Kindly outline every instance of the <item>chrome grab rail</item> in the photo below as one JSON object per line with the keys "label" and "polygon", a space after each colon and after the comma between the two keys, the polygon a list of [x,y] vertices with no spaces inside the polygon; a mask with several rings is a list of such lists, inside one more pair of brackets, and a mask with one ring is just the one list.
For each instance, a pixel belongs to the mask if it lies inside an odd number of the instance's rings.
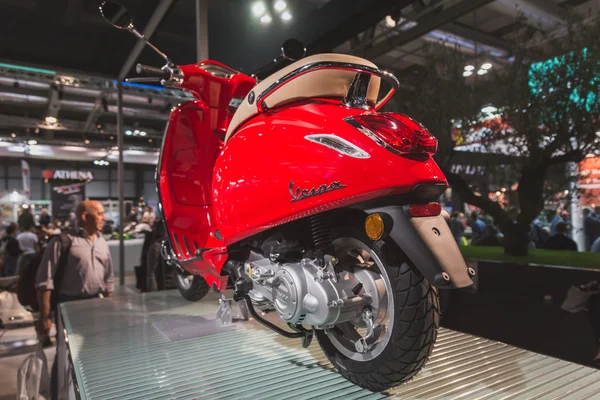
{"label": "chrome grab rail", "polygon": [[[358,73],[365,73],[379,77],[393,86],[385,97],[376,104],[374,108],[376,111],[387,102],[393,95],[399,87],[399,81],[394,75],[376,68],[358,64],[342,62],[326,61],[321,61],[307,64],[285,75],[272,84],[257,96],[256,105],[259,112],[267,111],[267,107],[264,103],[267,97],[271,95],[275,90],[304,74],[318,70],[331,69],[354,71]],[[345,96],[344,105],[353,103],[347,100],[352,94],[349,89],[349,93]]]}

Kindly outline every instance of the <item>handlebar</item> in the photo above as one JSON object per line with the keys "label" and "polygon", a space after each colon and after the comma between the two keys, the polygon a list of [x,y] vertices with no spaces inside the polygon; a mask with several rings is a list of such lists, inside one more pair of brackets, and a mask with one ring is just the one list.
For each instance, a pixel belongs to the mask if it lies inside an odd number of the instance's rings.
{"label": "handlebar", "polygon": [[167,69],[162,69],[154,67],[141,64],[138,63],[136,66],[136,73],[141,76],[167,80],[171,79],[172,72]]}

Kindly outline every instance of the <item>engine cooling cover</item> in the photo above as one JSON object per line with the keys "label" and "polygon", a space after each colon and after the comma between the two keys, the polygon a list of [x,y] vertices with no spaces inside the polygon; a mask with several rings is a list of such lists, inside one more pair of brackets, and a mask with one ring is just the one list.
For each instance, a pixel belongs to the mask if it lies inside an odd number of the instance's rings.
{"label": "engine cooling cover", "polygon": [[[253,300],[262,301],[266,299],[271,301],[281,318],[290,323],[318,326],[325,326],[353,319],[372,301],[369,295],[355,295],[351,290],[357,285],[358,281],[352,273],[335,274],[331,265],[325,268],[320,268],[313,262],[307,259],[298,263],[284,264],[276,264],[265,259],[257,262],[247,263],[246,270],[253,282],[253,288],[250,292],[250,296]],[[369,286],[373,280],[369,279],[365,281]]]}

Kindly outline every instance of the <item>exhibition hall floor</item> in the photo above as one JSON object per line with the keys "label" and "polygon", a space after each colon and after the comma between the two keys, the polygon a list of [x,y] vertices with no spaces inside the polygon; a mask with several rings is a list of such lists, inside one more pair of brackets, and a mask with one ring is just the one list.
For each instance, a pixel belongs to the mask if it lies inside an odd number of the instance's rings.
{"label": "exhibition hall floor", "polygon": [[63,315],[77,384],[82,399],[160,399],[167,398],[190,399],[206,398],[303,399],[356,398],[481,399],[509,398],[514,399],[572,399],[595,398],[600,395],[600,371],[517,348],[501,343],[442,328],[433,355],[424,370],[409,383],[384,393],[373,393],[354,385],[333,370],[315,340],[308,349],[303,349],[298,339],[284,338],[254,322],[236,322],[228,327],[219,326],[213,318],[218,304],[213,293],[200,303],[190,303],[182,299],[176,290],[139,295],[127,292],[114,298],[64,304]]}

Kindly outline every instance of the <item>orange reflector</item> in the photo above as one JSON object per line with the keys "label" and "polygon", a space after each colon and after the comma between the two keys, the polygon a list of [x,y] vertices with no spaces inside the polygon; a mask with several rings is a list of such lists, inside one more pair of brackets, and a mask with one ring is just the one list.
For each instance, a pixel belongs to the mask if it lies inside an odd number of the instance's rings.
{"label": "orange reflector", "polygon": [[428,204],[416,204],[410,205],[409,209],[409,213],[411,217],[419,217],[436,216],[440,214],[442,209],[440,203],[430,203]]}
{"label": "orange reflector", "polygon": [[365,225],[365,230],[368,237],[372,240],[378,240],[382,238],[384,231],[384,223],[382,218],[379,214],[371,214],[366,218]]}

